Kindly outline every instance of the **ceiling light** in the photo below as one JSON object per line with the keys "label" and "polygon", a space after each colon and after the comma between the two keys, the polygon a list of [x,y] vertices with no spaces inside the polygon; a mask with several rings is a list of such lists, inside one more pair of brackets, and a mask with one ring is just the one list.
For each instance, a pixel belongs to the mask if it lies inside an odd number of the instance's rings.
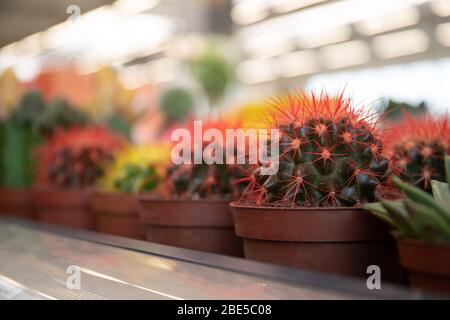
{"label": "ceiling light", "polygon": [[272,4],[271,6],[275,12],[280,13],[285,13],[291,11],[296,10],[327,1],[328,0],[273,0],[269,2]]}
{"label": "ceiling light", "polygon": [[252,58],[265,58],[283,54],[291,51],[295,49],[295,44],[288,37],[287,33],[273,32],[251,38],[244,42],[243,49],[246,55]]}
{"label": "ceiling light", "polygon": [[232,8],[231,12],[231,16],[234,22],[241,25],[244,25],[259,21],[267,17],[269,13],[268,9],[264,3],[264,1],[258,0],[248,0],[239,2]]}
{"label": "ceiling light", "polygon": [[414,54],[426,51],[429,47],[429,39],[426,33],[419,29],[414,29],[410,30],[388,34],[375,37],[372,41],[373,48],[377,56],[383,59],[388,59],[408,55]]}
{"label": "ceiling light", "polygon": [[236,74],[239,80],[244,83],[249,84],[253,84],[270,81],[277,79],[278,75],[275,71],[272,60],[267,59],[257,59],[245,61],[238,65],[236,69]]}
{"label": "ceiling light", "polygon": [[450,16],[450,1],[448,0],[435,0],[430,3],[431,10],[433,11],[434,15],[435,14],[442,17]]}
{"label": "ceiling light", "polygon": [[118,0],[113,4],[113,8],[116,9],[125,14],[133,15],[147,11],[157,6],[161,1],[162,0]]}
{"label": "ceiling light", "polygon": [[285,77],[291,77],[308,74],[315,73],[320,70],[320,66],[315,51],[311,50],[305,50],[291,53],[283,56],[279,58],[279,64],[282,71],[281,75]]}
{"label": "ceiling light", "polygon": [[[381,16],[390,12],[400,12],[408,8],[416,6],[418,0],[353,0],[342,0],[340,1],[327,2],[322,5],[309,8],[269,19],[259,23],[242,29],[240,33],[244,38],[248,38],[271,32],[297,32],[299,30],[304,30],[310,33],[332,30],[337,27],[354,23],[359,21],[372,19]],[[264,5],[260,2],[260,6]]]}
{"label": "ceiling light", "polygon": [[436,38],[441,45],[448,47],[450,47],[450,22],[448,23],[444,23],[437,26],[435,34],[436,34]]}
{"label": "ceiling light", "polygon": [[368,63],[370,61],[371,55],[370,49],[368,45],[364,42],[359,40],[355,40],[357,41],[345,42],[345,43],[327,46],[320,49],[320,53],[325,66],[330,69],[334,69],[356,65]]}
{"label": "ceiling light", "polygon": [[355,25],[356,29],[359,33],[363,35],[368,36],[406,27],[417,24],[420,19],[420,14],[419,10],[415,7],[410,7],[397,12],[390,12],[380,16],[368,20],[357,22]]}
{"label": "ceiling light", "polygon": [[342,26],[325,31],[299,35],[297,38],[298,39],[298,43],[301,47],[306,49],[319,47],[325,45],[340,42],[346,41],[350,39],[352,31],[350,26]]}

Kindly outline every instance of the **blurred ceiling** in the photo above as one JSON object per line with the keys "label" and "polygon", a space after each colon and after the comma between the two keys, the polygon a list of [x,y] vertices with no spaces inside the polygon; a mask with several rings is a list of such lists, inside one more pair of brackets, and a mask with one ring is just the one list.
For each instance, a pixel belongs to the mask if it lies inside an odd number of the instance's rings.
{"label": "blurred ceiling", "polygon": [[[116,1],[113,0],[3,0],[0,3],[0,48],[37,32],[42,31],[52,26],[67,20],[70,16],[66,12],[69,5],[76,5],[80,7],[82,14],[101,6],[111,4]],[[161,14],[184,20],[186,27],[184,31],[192,31],[201,32],[207,31],[221,33],[230,33],[232,24],[229,13],[231,6],[231,0],[191,0],[187,1],[173,0],[164,0],[152,12],[157,14]]]}
{"label": "blurred ceiling", "polygon": [[101,6],[113,3],[113,0],[32,0],[2,0],[0,3],[0,48],[34,33],[44,30],[54,25],[67,20],[69,16],[66,12],[67,7],[74,4],[78,5],[83,13],[94,9]]}

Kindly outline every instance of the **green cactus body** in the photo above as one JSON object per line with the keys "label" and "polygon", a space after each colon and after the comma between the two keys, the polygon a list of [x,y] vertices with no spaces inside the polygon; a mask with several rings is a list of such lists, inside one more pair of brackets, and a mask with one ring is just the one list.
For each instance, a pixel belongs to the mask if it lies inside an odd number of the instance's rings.
{"label": "green cactus body", "polygon": [[207,164],[200,164],[173,166],[168,169],[169,180],[172,194],[178,197],[185,197],[193,199],[217,198],[228,199],[237,199],[243,190],[245,184],[240,180],[244,177],[242,169],[236,165],[216,164]]}
{"label": "green cactus body", "polygon": [[0,185],[3,185],[4,183],[4,173],[5,169],[4,160],[4,156],[5,136],[5,122],[2,120],[0,120]]}
{"label": "green cactus body", "polygon": [[434,180],[445,182],[446,180],[444,159],[446,155],[450,153],[450,125],[447,118],[433,119],[429,117],[425,117],[413,119],[411,116],[406,115],[406,120],[392,128],[386,133],[393,137],[391,147],[392,158],[390,164],[394,173],[400,177],[403,181],[416,186],[430,193],[432,192],[431,187],[431,181]]}
{"label": "green cactus body", "polygon": [[30,185],[33,180],[34,165],[33,156],[33,149],[38,143],[40,139],[39,138],[31,126],[22,125],[12,122],[8,122],[5,126],[5,140],[3,150],[3,160],[5,169],[3,175],[3,184],[12,187],[25,187]]}
{"label": "green cactus body", "polygon": [[44,103],[39,92],[35,91],[29,91],[23,96],[14,110],[13,110],[4,124],[3,133],[2,161],[3,163],[3,185],[11,187],[25,187],[30,185],[34,178],[34,169],[33,148],[40,143],[41,139],[39,132],[36,129],[36,120],[39,115],[44,109]]}
{"label": "green cactus body", "polygon": [[[235,143],[233,150],[226,150],[224,144],[216,140],[215,149],[223,148],[221,152],[222,156],[221,163],[214,161],[208,160],[204,154],[201,162],[196,164],[195,157],[195,146],[188,152],[191,152],[191,164],[172,165],[167,168],[167,178],[168,193],[173,197],[196,199],[227,199],[234,200],[239,198],[246,185],[246,179],[245,171],[247,170],[246,165],[240,164],[225,164],[226,156],[231,151],[236,159],[238,152],[238,147]],[[220,131],[224,137],[227,129],[236,129],[240,128],[240,123],[228,118],[219,118],[215,120],[206,121],[202,127],[205,132],[209,129],[214,129]],[[210,144],[204,141],[200,150],[205,150]],[[193,135],[194,129],[193,122],[189,128],[189,124],[187,129]]]}
{"label": "green cactus body", "polygon": [[259,175],[261,165],[253,173],[253,179],[242,198],[259,204],[281,206],[311,206],[315,207],[356,206],[374,200],[376,188],[384,182],[389,161],[382,155],[383,143],[375,127],[362,112],[357,112],[352,109],[349,101],[341,96],[334,98],[325,95],[308,97],[302,93],[289,97],[287,102],[280,101],[274,114],[275,125],[280,131],[279,143],[280,147],[279,170],[275,175]]}

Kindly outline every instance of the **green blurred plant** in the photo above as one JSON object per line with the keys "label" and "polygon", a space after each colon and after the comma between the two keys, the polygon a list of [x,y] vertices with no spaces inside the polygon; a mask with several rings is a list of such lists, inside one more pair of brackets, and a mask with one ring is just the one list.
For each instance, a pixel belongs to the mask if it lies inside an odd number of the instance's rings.
{"label": "green blurred plant", "polygon": [[4,140],[2,148],[2,160],[3,170],[2,185],[12,187],[25,187],[31,184],[33,180],[33,167],[32,150],[41,140],[40,132],[36,128],[36,120],[44,111],[45,105],[40,93],[33,90],[24,94],[18,104],[10,114],[4,123]]}
{"label": "green blurred plant", "polygon": [[75,107],[70,104],[66,99],[62,98],[56,98],[47,105],[45,109],[41,114],[37,116],[37,130],[41,132],[46,136],[51,135],[59,128],[68,128],[72,126],[83,126],[88,123],[88,119],[87,114]]}
{"label": "green blurred plant", "polygon": [[432,180],[432,195],[418,188],[404,182],[398,177],[393,178],[394,184],[405,193],[406,198],[397,200],[382,200],[379,202],[366,204],[364,208],[395,228],[400,237],[420,239],[432,243],[450,243],[450,156],[446,156],[445,163],[447,179],[447,183]]}
{"label": "green blurred plant", "polygon": [[224,95],[225,91],[231,80],[231,67],[225,58],[217,53],[209,52],[199,58],[191,63],[191,68],[193,76],[200,84],[202,86],[210,101],[211,105],[213,105]]}
{"label": "green blurred plant", "polygon": [[119,112],[115,112],[110,114],[104,119],[104,121],[108,128],[117,133],[123,136],[128,138],[130,136],[131,128],[131,124],[129,120],[122,114]]}
{"label": "green blurred plant", "polygon": [[194,106],[194,99],[191,93],[187,89],[180,87],[174,87],[164,92],[161,98],[160,106],[165,115],[168,126],[173,123],[180,122],[184,120],[191,113]]}
{"label": "green blurred plant", "polygon": [[390,99],[389,99],[383,107],[381,111],[383,114],[384,119],[389,120],[395,120],[403,118],[404,114],[407,113],[414,116],[428,113],[428,108],[427,104],[423,101],[416,105],[409,104],[404,102],[400,102]]}

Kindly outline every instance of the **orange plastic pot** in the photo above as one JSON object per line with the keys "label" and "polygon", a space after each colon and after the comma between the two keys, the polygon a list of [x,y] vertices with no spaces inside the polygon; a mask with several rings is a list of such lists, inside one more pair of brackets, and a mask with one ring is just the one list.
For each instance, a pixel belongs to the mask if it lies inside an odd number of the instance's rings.
{"label": "orange plastic pot", "polygon": [[4,214],[18,217],[23,218],[34,219],[34,215],[32,203],[31,198],[31,190],[28,188],[10,188],[2,187],[0,190],[0,214]]}
{"label": "orange plastic pot", "polygon": [[90,201],[91,209],[95,215],[97,223],[97,230],[104,233],[120,236],[138,239],[144,239],[144,232],[139,220],[138,207],[138,203],[136,195],[125,193],[114,193],[96,192],[92,194]]}
{"label": "orange plastic pot", "polygon": [[361,209],[353,208],[290,208],[245,206],[236,202],[231,204],[234,218],[235,228],[237,235],[244,238],[244,252],[246,258],[261,261],[318,271],[358,277],[367,277],[367,266],[376,265],[380,267],[382,279],[390,281],[401,281],[401,271],[396,250],[395,241],[390,235],[388,228],[369,213]]}
{"label": "orange plastic pot", "polygon": [[450,294],[450,245],[438,245],[428,244],[418,240],[408,239],[397,239],[397,243],[401,266],[407,270],[410,286],[414,288],[437,292]]}
{"label": "orange plastic pot", "polygon": [[242,240],[234,234],[232,215],[229,206],[229,201],[223,200],[157,200],[148,196],[139,196],[140,216],[140,220],[144,227],[146,240],[162,244],[196,250],[241,257],[243,256]]}
{"label": "orange plastic pot", "polygon": [[35,187],[32,192],[32,201],[38,220],[43,222],[62,225],[75,228],[86,229],[95,229],[95,218],[89,207],[89,191],[76,189],[59,189],[48,187]]}

